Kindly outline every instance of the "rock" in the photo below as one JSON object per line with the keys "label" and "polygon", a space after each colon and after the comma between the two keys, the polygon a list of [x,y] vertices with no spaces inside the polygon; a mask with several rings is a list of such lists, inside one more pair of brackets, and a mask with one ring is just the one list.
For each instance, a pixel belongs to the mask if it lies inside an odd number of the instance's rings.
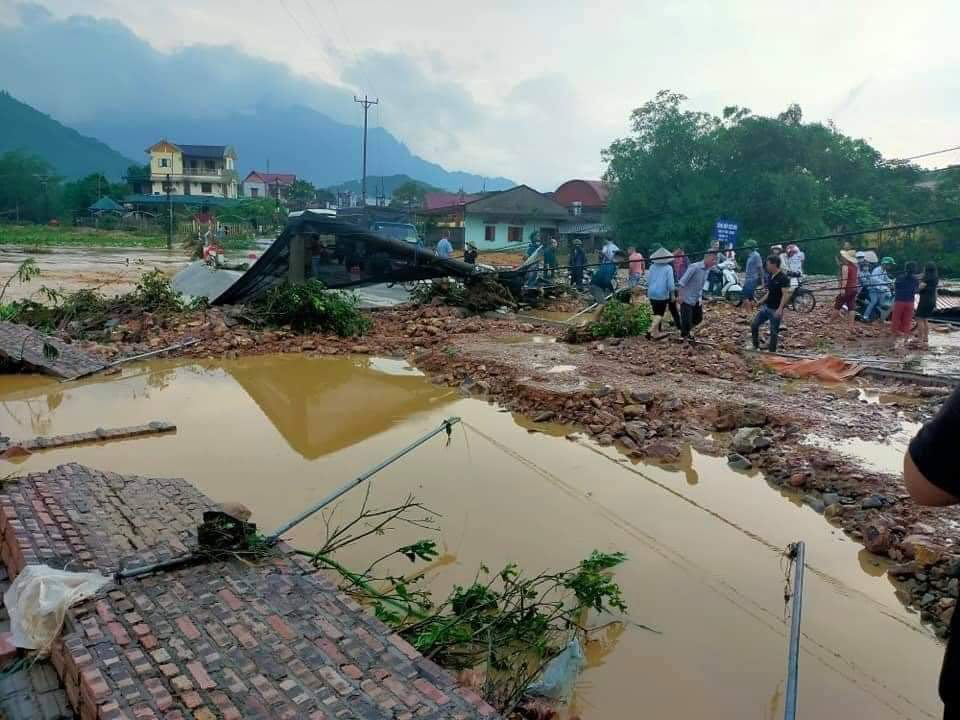
{"label": "rock", "polygon": [[552,411],[544,411],[537,414],[534,418],[534,422],[540,423],[552,421],[556,417],[556,413]]}
{"label": "rock", "polygon": [[631,390],[629,394],[631,399],[634,403],[643,405],[650,404],[655,398],[654,393],[643,391]]}
{"label": "rock", "polygon": [[535,328],[532,324],[528,323],[518,323],[518,329],[523,332],[528,333],[534,332]]}
{"label": "rock", "polygon": [[838,503],[836,503],[827,505],[824,512],[825,517],[829,519],[834,519],[839,517],[843,515],[844,511],[844,506]]}
{"label": "rock", "polygon": [[727,461],[729,466],[734,469],[743,471],[751,469],[753,465],[749,459],[737,453],[732,453],[728,455]]}
{"label": "rock", "polygon": [[864,545],[868,551],[881,555],[886,554],[892,545],[893,539],[891,536],[889,527],[880,522],[863,523],[859,528]]}
{"label": "rock", "polygon": [[352,347],[351,352],[358,354],[370,354],[370,349],[368,346],[360,344],[361,345],[356,345]]}
{"label": "rock", "polygon": [[840,502],[840,496],[836,493],[832,493],[828,492],[822,494],[822,498],[825,505],[829,507],[829,506],[837,504]]}
{"label": "rock", "polygon": [[929,605],[933,603],[936,599],[935,595],[927,591],[921,598],[919,604],[924,607]]}
{"label": "rock", "polygon": [[642,423],[636,422],[629,422],[624,424],[624,430],[625,434],[638,444],[642,444],[647,438],[646,426]]}
{"label": "rock", "polygon": [[821,498],[812,495],[808,495],[804,498],[804,502],[816,512],[822,514],[825,510],[826,506]]}
{"label": "rock", "polygon": [[960,557],[953,557],[948,563],[945,569],[945,573],[948,577],[955,578],[960,578]]}
{"label": "rock", "polygon": [[956,578],[952,578],[947,584],[947,591],[949,595],[953,598],[957,598],[960,594],[960,581]]}
{"label": "rock", "polygon": [[914,559],[919,566],[928,567],[935,564],[942,558],[944,551],[943,547],[931,538],[921,535],[910,535],[900,543],[900,547],[906,557]]}
{"label": "rock", "polygon": [[596,437],[597,443],[602,446],[609,446],[614,444],[614,440],[613,436],[607,433],[602,433]]}
{"label": "rock", "polygon": [[[762,437],[762,431],[758,428],[741,428],[734,434],[731,445],[734,451],[741,454],[749,454],[763,447],[769,447],[769,441]],[[763,441],[766,441],[765,445]]]}
{"label": "rock", "polygon": [[952,618],[955,612],[955,607],[951,606],[943,610],[940,614],[940,620],[947,625],[950,625],[952,621]]}
{"label": "rock", "polygon": [[20,445],[15,444],[8,447],[0,454],[0,459],[4,459],[6,460],[30,456],[32,453],[27,449]]}
{"label": "rock", "polygon": [[808,482],[808,478],[806,474],[802,473],[795,473],[788,478],[787,483],[789,486],[797,488],[802,488],[806,486]]}
{"label": "rock", "polygon": [[677,398],[673,398],[663,402],[661,406],[662,406],[663,410],[672,412],[679,410],[683,407],[682,401]]}
{"label": "rock", "polygon": [[592,435],[598,435],[604,432],[605,428],[603,425],[591,424],[587,426],[590,431]]}
{"label": "rock", "polygon": [[630,404],[632,405],[627,405],[623,408],[624,416],[628,419],[642,417],[646,415],[646,406],[639,404]]}
{"label": "rock", "polygon": [[739,427],[759,427],[768,424],[768,416],[762,409],[756,406],[745,406],[740,412],[736,420]]}
{"label": "rock", "polygon": [[672,462],[679,458],[679,451],[676,446],[668,442],[661,440],[657,440],[648,443],[644,448],[645,454],[652,457],[657,458],[666,462]]}
{"label": "rock", "polygon": [[861,507],[864,509],[878,509],[883,507],[886,500],[883,496],[877,495],[866,497],[861,503]]}
{"label": "rock", "polygon": [[637,452],[639,449],[638,445],[628,436],[625,435],[617,439],[621,444],[629,453]]}
{"label": "rock", "polygon": [[911,561],[906,563],[890,566],[887,571],[890,576],[897,577],[906,577],[915,575],[918,569],[917,564]]}

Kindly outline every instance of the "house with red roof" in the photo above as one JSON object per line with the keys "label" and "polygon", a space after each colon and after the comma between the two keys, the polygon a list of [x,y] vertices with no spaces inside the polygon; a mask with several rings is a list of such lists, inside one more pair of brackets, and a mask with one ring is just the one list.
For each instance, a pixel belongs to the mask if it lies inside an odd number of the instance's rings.
{"label": "house with red roof", "polygon": [[609,234],[608,217],[608,205],[609,187],[605,182],[597,180],[571,179],[561,184],[552,194],[552,200],[566,208],[569,216],[565,222],[560,224],[559,234],[570,238],[576,237],[586,240],[596,240]]}
{"label": "house with red roof", "polygon": [[286,199],[289,188],[297,179],[296,174],[286,173],[274,173],[252,170],[242,182],[242,192],[243,196],[252,198],[267,197],[282,200]]}

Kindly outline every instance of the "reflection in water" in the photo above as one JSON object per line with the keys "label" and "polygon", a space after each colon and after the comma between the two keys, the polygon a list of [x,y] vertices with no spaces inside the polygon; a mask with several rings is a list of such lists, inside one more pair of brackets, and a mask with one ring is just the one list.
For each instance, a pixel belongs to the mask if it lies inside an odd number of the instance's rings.
{"label": "reflection in water", "polygon": [[[0,463],[0,475],[19,469],[29,472],[73,461],[122,473],[187,478],[215,500],[241,501],[254,511],[254,521],[269,532],[335,487],[456,413],[465,419],[448,446],[442,439],[426,444],[373,479],[371,501],[380,508],[398,504],[411,492],[437,513],[443,556],[425,568],[399,558],[382,569],[392,574],[424,573],[423,583],[439,598],[474,580],[480,563],[496,568],[512,562],[531,573],[572,566],[594,549],[625,552],[629,560],[616,571],[631,622],[596,635],[586,648],[588,665],[576,686],[575,711],[585,720],[643,717],[731,719],[766,717],[784,673],[787,629],[783,620],[782,547],[802,537],[807,545],[800,698],[804,716],[880,720],[935,717],[940,710],[931,685],[944,651],[895,597],[895,588],[859,555],[860,548],[808,507],[786,502],[757,476],[732,472],[724,459],[686,450],[678,465],[632,464],[614,448],[600,448],[578,434],[573,443],[561,438],[573,428],[529,421],[413,376],[400,363],[389,366],[357,359],[284,356],[204,363],[153,362],[125,369],[121,377],[99,378],[62,385],[46,380],[0,376],[0,429],[28,429],[37,409],[55,434],[162,419],[177,423],[177,434],[36,453],[19,466]],[[344,566],[362,568],[394,548],[425,538],[422,528],[400,527],[337,553]],[[317,548],[325,536],[322,517],[316,517],[296,529],[291,538],[298,547]],[[339,518],[354,518],[364,493],[342,497]],[[599,625],[611,618],[591,616],[589,625]],[[636,627],[633,623],[650,624],[660,635]]]}
{"label": "reflection in water", "polygon": [[873,577],[880,577],[884,576],[891,565],[889,561],[871,553],[864,548],[859,551],[858,556],[859,563],[864,572]]}
{"label": "reflection in water", "polygon": [[[227,365],[227,371],[256,403],[293,450],[306,459],[315,459],[357,443],[388,429],[399,421],[428,410],[438,408],[456,399],[455,394],[425,382],[417,373],[398,372],[399,365],[382,359],[371,363],[345,361],[331,362],[300,356],[273,356],[265,358],[246,358]],[[390,375],[370,367],[390,367]]]}

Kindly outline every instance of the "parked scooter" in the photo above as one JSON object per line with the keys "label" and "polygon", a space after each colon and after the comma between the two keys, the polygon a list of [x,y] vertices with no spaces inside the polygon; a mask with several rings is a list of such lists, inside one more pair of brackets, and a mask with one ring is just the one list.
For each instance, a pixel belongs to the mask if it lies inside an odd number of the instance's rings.
{"label": "parked scooter", "polygon": [[726,259],[711,268],[708,278],[707,294],[716,297],[720,297],[731,302],[738,302],[742,293],[742,286],[736,270],[735,262],[730,259]]}

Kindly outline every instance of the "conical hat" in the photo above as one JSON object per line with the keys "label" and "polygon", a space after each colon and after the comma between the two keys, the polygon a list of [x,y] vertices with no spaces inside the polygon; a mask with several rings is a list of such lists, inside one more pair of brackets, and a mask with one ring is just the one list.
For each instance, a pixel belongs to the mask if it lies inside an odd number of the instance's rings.
{"label": "conical hat", "polygon": [[674,255],[664,248],[662,247],[651,254],[650,258],[654,263],[663,264],[671,263],[674,259]]}

